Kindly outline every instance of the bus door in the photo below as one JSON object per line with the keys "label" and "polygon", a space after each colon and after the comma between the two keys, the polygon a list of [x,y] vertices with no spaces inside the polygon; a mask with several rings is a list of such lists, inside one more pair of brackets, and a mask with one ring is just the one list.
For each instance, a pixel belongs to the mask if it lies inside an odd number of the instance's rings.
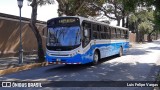
{"label": "bus door", "polygon": [[91,23],[87,22],[88,21],[83,21],[82,24],[83,36],[82,40],[82,44],[83,48],[85,48],[89,49],[90,47],[89,43],[91,40]]}

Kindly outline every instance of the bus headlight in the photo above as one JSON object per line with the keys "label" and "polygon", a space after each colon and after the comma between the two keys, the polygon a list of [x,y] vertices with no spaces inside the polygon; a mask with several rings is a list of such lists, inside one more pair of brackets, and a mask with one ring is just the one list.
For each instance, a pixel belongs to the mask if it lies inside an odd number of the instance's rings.
{"label": "bus headlight", "polygon": [[50,56],[52,55],[48,52],[46,52],[48,56]]}

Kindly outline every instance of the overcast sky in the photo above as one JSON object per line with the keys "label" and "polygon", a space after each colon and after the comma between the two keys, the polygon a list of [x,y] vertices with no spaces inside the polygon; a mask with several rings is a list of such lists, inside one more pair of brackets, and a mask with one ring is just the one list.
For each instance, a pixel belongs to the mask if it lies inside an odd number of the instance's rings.
{"label": "overcast sky", "polygon": [[[57,17],[58,16],[57,12],[58,6],[57,1],[55,4],[51,5],[47,5],[39,7],[38,8],[38,15],[37,19],[42,21],[46,21],[51,18]],[[17,0],[1,0],[0,3],[0,12],[3,13],[14,15],[19,16],[19,8],[17,4]],[[24,0],[22,10],[22,17],[25,17],[30,18],[31,16],[31,8],[32,7],[28,6],[28,4],[27,0]]]}

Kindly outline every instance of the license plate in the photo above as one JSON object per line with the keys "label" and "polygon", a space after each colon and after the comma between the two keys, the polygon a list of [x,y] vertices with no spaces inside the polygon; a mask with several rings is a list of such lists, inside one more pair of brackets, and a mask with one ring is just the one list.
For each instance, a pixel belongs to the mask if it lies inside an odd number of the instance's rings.
{"label": "license plate", "polygon": [[56,61],[59,62],[62,60],[58,58],[57,57]]}

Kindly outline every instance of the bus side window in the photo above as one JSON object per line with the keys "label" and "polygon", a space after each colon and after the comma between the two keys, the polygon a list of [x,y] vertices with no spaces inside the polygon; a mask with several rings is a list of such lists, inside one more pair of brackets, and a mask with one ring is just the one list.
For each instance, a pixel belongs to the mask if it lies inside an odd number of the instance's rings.
{"label": "bus side window", "polygon": [[115,29],[115,39],[119,38],[118,37],[117,30],[115,27],[114,31]]}
{"label": "bus side window", "polygon": [[113,39],[113,31],[111,27],[110,26],[111,34],[111,39]]}
{"label": "bus side window", "polygon": [[108,29],[109,38],[107,39],[111,39],[111,28],[110,27],[106,28]]}
{"label": "bus side window", "polygon": [[111,38],[114,39],[116,38],[116,33],[115,28],[111,28]]}
{"label": "bus side window", "polygon": [[125,31],[125,39],[128,39],[129,38],[128,34],[129,35],[128,31]]}
{"label": "bus side window", "polygon": [[121,38],[124,39],[125,39],[125,31],[123,29],[121,32]]}
{"label": "bus side window", "polygon": [[105,25],[104,30],[104,31],[106,35],[106,39],[110,39],[110,32],[109,27],[106,27]]}
{"label": "bus side window", "polygon": [[98,35],[97,39],[101,39],[101,35],[100,34],[101,30],[101,26],[99,25],[97,25],[97,35]]}
{"label": "bus side window", "polygon": [[93,35],[93,39],[98,39],[99,37],[99,32],[97,28],[98,28],[98,25],[94,24],[92,25]]}
{"label": "bus side window", "polygon": [[106,35],[107,36],[105,31],[104,30],[104,26],[101,26],[100,34],[101,38],[102,39],[106,39]]}
{"label": "bus side window", "polygon": [[120,39],[121,37],[121,33],[120,29],[117,29],[117,38]]}

